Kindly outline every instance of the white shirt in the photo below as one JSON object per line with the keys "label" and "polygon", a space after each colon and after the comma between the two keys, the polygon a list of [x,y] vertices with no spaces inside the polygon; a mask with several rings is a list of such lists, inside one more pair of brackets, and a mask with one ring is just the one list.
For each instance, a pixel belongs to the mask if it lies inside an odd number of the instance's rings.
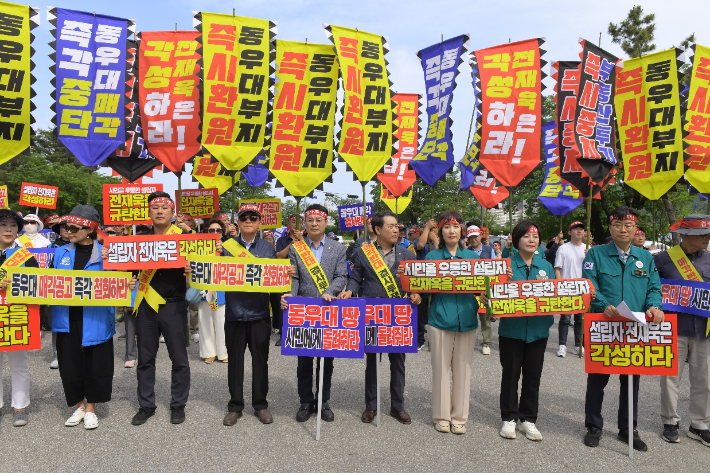
{"label": "white shirt", "polygon": [[554,268],[560,269],[561,277],[565,279],[578,278],[582,278],[582,273],[583,263],[585,256],[584,252],[585,248],[585,244],[575,245],[570,242],[568,242],[560,246],[556,254]]}

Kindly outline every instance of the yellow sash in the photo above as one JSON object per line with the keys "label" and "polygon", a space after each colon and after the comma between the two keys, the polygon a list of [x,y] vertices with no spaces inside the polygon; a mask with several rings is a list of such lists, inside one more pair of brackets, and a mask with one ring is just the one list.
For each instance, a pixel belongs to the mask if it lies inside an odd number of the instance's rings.
{"label": "yellow sash", "polygon": [[[386,291],[389,298],[400,298],[401,294],[397,286],[396,281],[374,244],[363,244],[362,248],[367,259],[371,264],[381,283]],[[396,252],[396,247],[391,250]]]}
{"label": "yellow sash", "polygon": [[[703,279],[694,266],[688,259],[683,249],[678,245],[667,250],[668,254],[684,280],[687,280],[703,282]],[[709,318],[706,327],[706,337],[710,332],[710,320]]]}
{"label": "yellow sash", "polygon": [[28,248],[34,248],[33,242],[30,238],[23,234],[24,235],[20,235],[17,239],[22,243],[23,247]]}
{"label": "yellow sash", "polygon": [[227,250],[235,257],[254,258],[254,256],[239,243],[235,239],[231,238],[224,242],[223,241],[222,247]]}
{"label": "yellow sash", "polygon": [[[134,306],[134,314],[137,314],[139,306],[144,299],[157,314],[161,305],[166,303],[165,299],[150,286],[150,283],[157,269],[147,269],[141,271],[138,280],[138,288],[135,299]],[[166,233],[166,235],[178,234],[182,233],[180,229],[174,225],[171,226]]]}
{"label": "yellow sash", "polygon": [[[308,246],[304,241],[294,241],[292,244],[298,255],[310,274],[321,296],[328,287],[329,282],[325,273]],[[321,241],[321,245],[324,245],[323,241]]]}
{"label": "yellow sash", "polygon": [[33,257],[30,251],[25,248],[19,248],[13,253],[11,257],[7,258],[0,268],[0,281],[4,280],[7,276],[7,269],[11,267],[20,267],[31,258]]}

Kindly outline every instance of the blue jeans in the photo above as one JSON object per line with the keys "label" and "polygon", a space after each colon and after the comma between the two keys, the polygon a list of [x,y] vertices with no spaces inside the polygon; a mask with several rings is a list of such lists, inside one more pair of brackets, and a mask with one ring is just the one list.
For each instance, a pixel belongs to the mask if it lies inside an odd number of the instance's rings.
{"label": "blue jeans", "polygon": [[[559,335],[559,345],[567,345],[568,332],[571,320],[571,314],[562,314],[560,318],[558,329]],[[579,347],[580,343],[582,324],[582,314],[574,314],[574,337],[575,347]]]}

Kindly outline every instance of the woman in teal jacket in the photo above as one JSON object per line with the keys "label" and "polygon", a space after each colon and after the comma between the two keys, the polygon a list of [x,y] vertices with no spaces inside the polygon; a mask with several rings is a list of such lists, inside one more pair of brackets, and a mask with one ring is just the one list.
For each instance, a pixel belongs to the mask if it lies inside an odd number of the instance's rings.
{"label": "woman in teal jacket", "polygon": [[[550,316],[501,317],[499,328],[499,348],[502,371],[500,402],[502,425],[500,432],[501,437],[512,439],[516,438],[516,423],[521,420],[520,429],[529,440],[542,440],[542,436],[536,427],[540,382],[549,330],[553,323],[554,317]],[[552,265],[537,253],[540,240],[540,230],[538,225],[531,221],[521,221],[512,231],[512,246],[516,250],[511,257],[512,281],[554,279],[554,271]],[[518,398],[518,383],[522,372],[522,390]]]}
{"label": "woman in teal jacket", "polygon": [[[470,293],[454,293],[432,293],[429,313],[428,332],[432,366],[432,412],[435,428],[438,432],[461,434],[465,433],[469,410],[471,367],[478,326],[477,310],[478,306],[475,296]],[[469,260],[478,258],[476,253],[460,246],[463,224],[462,216],[457,211],[448,211],[441,214],[438,221],[440,248],[429,252],[425,260]]]}
{"label": "woman in teal jacket", "polygon": [[[84,429],[95,429],[98,425],[98,419],[95,412],[95,403],[107,402],[111,399],[114,368],[113,355],[113,336],[115,332],[114,308],[103,306],[54,306],[52,316],[52,331],[57,333],[57,352],[60,374],[68,406],[75,406],[76,410],[65,423],[66,426],[75,426],[84,421]],[[92,206],[80,205],[74,208],[61,222],[68,234],[70,243],[57,249],[54,258],[54,268],[68,270],[102,271],[101,245],[96,241],[96,230],[99,225],[100,216]]]}

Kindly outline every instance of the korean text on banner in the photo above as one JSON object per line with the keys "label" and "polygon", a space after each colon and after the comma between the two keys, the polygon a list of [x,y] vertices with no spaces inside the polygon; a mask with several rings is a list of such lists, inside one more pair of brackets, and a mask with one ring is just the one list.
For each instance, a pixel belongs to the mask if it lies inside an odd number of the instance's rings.
{"label": "korean text on banner", "polygon": [[702,193],[710,193],[710,105],[708,101],[710,94],[710,48],[698,44],[691,46],[692,58],[692,72],[689,87],[686,114],[684,124],[684,129],[687,133],[685,137],[685,143],[687,147],[685,151],[685,177],[689,184]]}
{"label": "korean text on banner", "polygon": [[0,42],[2,54],[0,74],[0,88],[2,92],[2,105],[0,109],[0,164],[7,162],[28,148],[30,144],[31,126],[34,121],[32,116],[34,92],[31,87],[35,80],[32,71],[35,66],[31,57],[33,53],[31,46],[33,36],[31,32],[39,23],[39,13],[38,9],[22,5],[0,1],[0,15],[2,22],[0,29]]}
{"label": "korean text on banner", "polygon": [[[220,196],[232,187],[232,182],[231,177],[220,163],[208,154],[199,156],[195,156],[193,165],[192,176],[194,182],[198,182],[205,188],[217,188]],[[234,177],[235,183],[240,177],[240,173],[236,172]]]}
{"label": "korean text on banner", "polygon": [[420,94],[410,94],[396,93],[392,99],[395,105],[394,111],[397,118],[393,121],[397,129],[394,133],[397,148],[390,165],[385,165],[382,172],[377,174],[378,179],[394,196],[400,196],[416,182],[416,175],[409,165],[412,159],[417,153],[420,127],[419,104]]}
{"label": "korean text on banner", "polygon": [[512,187],[521,182],[540,162],[541,93],[543,89],[542,80],[545,76],[541,69],[545,62],[540,58],[545,40],[536,38],[502,45],[472,52],[472,68],[476,70],[480,91],[476,89],[482,105],[482,114],[479,118],[481,125],[481,139],[479,161],[504,186]]}
{"label": "korean text on banner", "polygon": [[193,253],[202,256],[210,256],[215,255],[219,238],[218,234],[171,234],[169,235],[152,235],[109,237],[105,238],[104,246],[108,249],[108,259],[104,261],[104,269],[119,270],[157,269],[168,268],[180,268],[185,267],[188,255]]}
{"label": "korean text on banner", "polygon": [[257,292],[282,293],[289,292],[291,288],[291,281],[288,272],[290,265],[289,260],[246,257],[234,257],[204,256],[191,253],[188,257],[191,269],[190,280],[190,286],[196,289],[235,292]]}
{"label": "korean text on banner", "polygon": [[214,213],[219,209],[219,193],[215,187],[210,189],[182,189],[180,195],[176,189],[176,200],[180,199],[180,209],[181,213],[189,215],[194,218],[211,218]]}
{"label": "korean text on banner", "polygon": [[542,126],[542,132],[544,136],[544,141],[543,146],[545,154],[546,164],[546,172],[538,198],[543,205],[554,215],[559,216],[565,215],[577,207],[582,204],[583,200],[578,190],[574,188],[568,183],[561,178],[557,143],[558,139],[556,135],[557,129],[557,122],[551,121]]}
{"label": "korean text on banner", "polygon": [[5,351],[37,350],[41,348],[41,338],[39,310],[39,305],[35,304],[17,303],[9,303],[6,299],[6,291],[0,291],[0,352]]}
{"label": "korean text on banner", "polygon": [[129,272],[97,271],[80,271],[18,267],[8,270],[10,283],[6,292],[8,303],[32,303],[48,305],[79,306],[131,306],[131,292],[128,286],[133,274]]}
{"label": "korean text on banner", "polygon": [[677,312],[695,315],[705,317],[710,317],[710,283],[687,280],[661,279],[662,304],[664,311]]}
{"label": "korean text on banner", "polygon": [[444,260],[406,261],[401,263],[405,271],[399,276],[404,291],[433,293],[448,292],[470,292],[481,293],[485,291],[485,278],[489,277],[491,281],[500,282],[507,282],[507,271],[510,266],[510,258],[503,259]]}
{"label": "korean text on banner", "polygon": [[[52,265],[56,248],[26,248],[30,252],[37,262],[40,268],[44,269],[48,269],[52,267]],[[9,249],[6,253],[7,259],[14,253],[15,249]],[[51,240],[48,234],[45,234],[45,237]],[[54,234],[50,229],[50,233]]]}
{"label": "korean text on banner", "polygon": [[417,323],[418,307],[411,304],[410,300],[406,298],[395,299],[381,298],[365,298],[366,305],[365,316],[365,353],[414,353],[418,352],[417,339]]}
{"label": "korean text on banner", "polygon": [[413,189],[410,189],[400,196],[396,197],[382,184],[380,184],[380,198],[383,203],[385,203],[390,210],[398,215],[406,210],[412,200]]}
{"label": "korean text on banner", "polygon": [[479,165],[478,170],[473,180],[473,185],[469,188],[476,199],[484,208],[489,209],[494,207],[504,200],[509,197],[509,192],[507,188],[503,186],[494,178],[492,173],[488,170]]}
{"label": "korean text on banner", "polygon": [[[349,204],[351,205],[338,206],[337,208],[339,220],[339,228],[340,232],[349,231],[357,229],[361,229],[364,227],[363,212],[363,208],[362,204]],[[373,215],[373,203],[367,203],[366,209],[368,218]]]}
{"label": "korean text on banner", "polygon": [[261,229],[272,229],[281,227],[282,215],[281,199],[240,199],[238,205],[238,207],[245,203],[255,203],[257,206],[261,214]]}
{"label": "korean text on banner", "polygon": [[411,166],[419,177],[431,187],[454,165],[453,145],[450,128],[453,122],[450,117],[452,97],[459,66],[462,62],[460,56],[467,51],[469,35],[461,35],[433,45],[419,51],[418,56],[424,69],[428,119],[427,133],[421,148],[411,162]]}
{"label": "korean text on banner", "polygon": [[585,373],[649,375],[678,376],[678,363],[686,360],[677,360],[677,315],[665,313],[664,320],[660,325],[649,321],[646,325],[621,317],[608,318],[603,314],[596,313],[584,315]]}
{"label": "korean text on banner", "polygon": [[265,20],[216,13],[194,12],[194,23],[197,30],[201,32],[203,69],[201,73],[204,87],[202,145],[229,170],[241,170],[255,159],[265,145],[271,96],[270,88],[274,85],[269,64],[275,60],[273,40],[276,33],[276,23]]}
{"label": "korean text on banner", "polygon": [[684,173],[682,126],[681,125],[682,107],[679,96],[679,62],[676,58],[683,52],[679,49],[671,49],[644,56],[640,58],[626,60],[618,65],[615,102],[616,109],[619,116],[619,134],[625,171],[625,182],[649,200],[657,200],[672,188]]}
{"label": "korean text on banner", "polygon": [[103,219],[105,225],[118,225],[151,224],[147,198],[151,193],[163,190],[163,184],[103,184]]}
{"label": "korean text on banner", "polygon": [[7,209],[8,207],[8,200],[7,187],[8,186],[4,185],[0,187],[0,209]]}
{"label": "korean text on banner", "polygon": [[320,298],[290,297],[288,301],[288,306],[283,315],[282,340],[281,354],[288,356],[332,357],[343,358],[364,358],[365,329],[365,318],[366,304],[365,299],[354,298],[346,300],[339,299],[327,302]]}
{"label": "korean text on banner", "polygon": [[276,74],[277,78],[273,117],[273,131],[269,154],[269,169],[291,196],[306,196],[328,179],[335,170],[333,164],[333,152],[336,100],[338,85],[338,66],[332,46],[325,45],[276,40]]}
{"label": "korean text on banner", "polygon": [[344,159],[359,181],[369,182],[397,150],[393,148],[392,135],[394,129],[392,96],[385,57],[389,50],[386,40],[383,36],[333,25],[323,25],[328,36],[337,49],[345,95],[342,125],[339,132],[338,155]]}
{"label": "korean text on banner", "polygon": [[200,69],[198,61],[202,58],[198,51],[199,44],[197,40],[199,33],[194,31],[169,32],[141,32],[139,47],[139,104],[145,143],[152,154],[172,172],[181,172],[185,162],[195,156],[200,150],[199,138],[201,125],[200,94],[198,89],[199,79],[197,74]]}
{"label": "korean text on banner", "polygon": [[51,209],[55,209],[57,205],[58,191],[58,187],[23,182],[21,186],[19,204],[25,206]]}
{"label": "korean text on banner", "polygon": [[546,279],[548,280],[510,281],[503,283],[491,283],[491,294],[490,298],[492,315],[499,317],[529,316],[584,313],[588,310],[592,300],[591,292],[594,288],[590,281],[586,279]]}
{"label": "korean text on banner", "polygon": [[127,110],[124,105],[126,81],[126,39],[129,26],[133,31],[134,23],[130,20],[59,8],[51,8],[48,13],[49,22],[57,27],[53,28],[56,64],[50,68],[56,75],[56,115],[53,121],[57,126],[57,137],[82,164],[89,166],[97,166],[112,152],[126,142],[126,120]]}

